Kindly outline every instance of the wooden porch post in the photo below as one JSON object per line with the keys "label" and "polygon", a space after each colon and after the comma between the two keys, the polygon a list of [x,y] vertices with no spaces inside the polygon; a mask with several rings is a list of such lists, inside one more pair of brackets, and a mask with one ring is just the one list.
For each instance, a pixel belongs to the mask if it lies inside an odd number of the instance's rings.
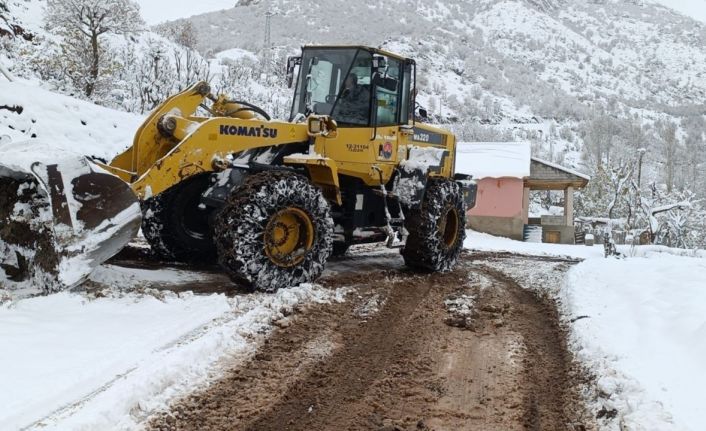
{"label": "wooden porch post", "polygon": [[564,190],[564,220],[566,226],[573,226],[574,214],[574,187],[569,187]]}

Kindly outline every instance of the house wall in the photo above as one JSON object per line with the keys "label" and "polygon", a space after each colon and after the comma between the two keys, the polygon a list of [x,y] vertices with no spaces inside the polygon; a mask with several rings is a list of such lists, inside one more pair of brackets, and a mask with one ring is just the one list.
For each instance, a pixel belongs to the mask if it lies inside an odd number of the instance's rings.
{"label": "house wall", "polygon": [[523,209],[524,193],[524,180],[517,178],[485,178],[478,181],[478,191],[476,205],[473,209],[469,210],[469,224],[471,228],[478,231],[519,240],[523,239],[524,220],[525,216]]}

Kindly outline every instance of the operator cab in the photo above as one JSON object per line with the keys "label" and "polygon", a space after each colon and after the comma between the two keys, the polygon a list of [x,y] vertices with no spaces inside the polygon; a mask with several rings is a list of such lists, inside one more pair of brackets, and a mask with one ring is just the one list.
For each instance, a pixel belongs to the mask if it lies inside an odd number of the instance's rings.
{"label": "operator cab", "polygon": [[312,114],[332,116],[341,127],[371,127],[401,125],[407,125],[413,105],[411,98],[415,65],[413,60],[403,58],[377,49],[365,47],[314,47],[303,47],[301,57],[291,58],[288,63],[288,72],[291,86],[295,65],[300,65],[295,91],[290,121],[296,121]]}

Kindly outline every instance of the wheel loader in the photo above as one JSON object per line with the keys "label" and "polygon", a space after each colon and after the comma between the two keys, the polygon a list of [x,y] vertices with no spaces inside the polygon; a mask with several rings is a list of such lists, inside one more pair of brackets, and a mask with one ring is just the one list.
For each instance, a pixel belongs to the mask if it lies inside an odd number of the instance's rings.
{"label": "wheel loader", "polygon": [[449,271],[458,259],[465,235],[465,213],[475,203],[476,187],[470,176],[455,173],[456,138],[450,133],[419,122],[427,115],[416,107],[416,65],[413,60],[378,49],[361,46],[305,46],[300,56],[287,60],[288,83],[294,90],[290,121],[273,121],[264,110],[247,102],[230,100],[224,95],[213,95],[207,82],[200,82],[166,100],[146,118],[128,149],[108,163],[64,154],[58,157],[26,143],[0,149],[5,155],[0,162],[0,244],[2,255],[0,281],[18,283],[34,277],[49,291],[77,285],[95,267],[123,248],[137,234],[140,227],[154,254],[167,261],[218,262],[234,281],[265,292],[317,279],[330,255],[343,255],[351,244],[385,242],[388,247],[399,247],[406,265],[424,271]]}

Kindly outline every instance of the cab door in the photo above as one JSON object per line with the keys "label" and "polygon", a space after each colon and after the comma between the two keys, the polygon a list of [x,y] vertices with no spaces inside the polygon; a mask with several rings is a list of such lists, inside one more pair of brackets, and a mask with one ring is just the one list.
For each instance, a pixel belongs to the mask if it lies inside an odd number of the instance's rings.
{"label": "cab door", "polygon": [[390,179],[399,162],[406,157],[406,145],[409,137],[402,131],[402,125],[407,125],[409,108],[409,79],[410,75],[402,61],[391,57],[377,54],[366,58],[364,62],[356,63],[349,74],[355,75],[358,86],[369,94],[369,103],[355,111],[356,115],[351,115],[349,110],[342,109],[345,105],[339,102],[333,112],[333,118],[339,122],[338,132],[335,137],[324,138],[323,154],[335,160],[340,173],[361,178],[370,185],[385,183]]}
{"label": "cab door", "polygon": [[409,133],[406,126],[409,120],[409,115],[411,68],[398,59],[384,56],[376,56],[378,66],[373,78],[373,125],[376,132],[374,140],[376,154],[375,161],[386,174],[385,181],[387,181],[399,163],[406,158],[407,145],[409,141]]}

